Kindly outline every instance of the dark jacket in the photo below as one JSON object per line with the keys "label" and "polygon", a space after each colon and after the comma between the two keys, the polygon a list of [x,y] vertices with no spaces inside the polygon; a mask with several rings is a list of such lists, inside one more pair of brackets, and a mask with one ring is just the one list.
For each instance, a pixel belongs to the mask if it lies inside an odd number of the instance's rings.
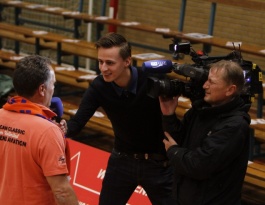
{"label": "dark jacket", "polygon": [[106,113],[112,124],[115,136],[114,148],[120,152],[133,153],[159,153],[167,156],[163,142],[164,136],[162,125],[162,117],[158,98],[154,99],[147,95],[147,74],[142,71],[142,69],[137,68],[135,72],[137,80],[136,93],[119,94],[115,91],[113,83],[109,82],[105,82],[101,75],[97,76],[85,92],[78,110],[75,116],[68,121],[68,130],[67,137],[73,137],[78,134],[99,107],[102,107]]}
{"label": "dark jacket", "polygon": [[240,204],[241,198],[241,191],[247,166],[248,158],[249,134],[249,128],[250,118],[248,112],[250,105],[246,105],[240,97],[236,97],[233,101],[218,107],[211,107],[202,101],[198,101],[194,102],[192,107],[185,115],[182,122],[174,116],[163,116],[163,123],[164,129],[174,137],[178,144],[169,148],[167,154],[173,167],[174,165],[175,179],[174,192],[179,205],[235,205]]}

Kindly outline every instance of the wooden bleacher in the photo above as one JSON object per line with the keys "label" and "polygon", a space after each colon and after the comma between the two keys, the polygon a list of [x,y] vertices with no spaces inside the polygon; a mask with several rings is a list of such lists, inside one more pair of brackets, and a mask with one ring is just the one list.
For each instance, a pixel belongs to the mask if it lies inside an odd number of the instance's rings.
{"label": "wooden bleacher", "polygon": [[[95,23],[112,25],[120,27],[125,27],[129,29],[132,29],[146,32],[150,33],[154,33],[165,37],[169,37],[189,41],[193,43],[214,46],[230,50],[233,50],[233,47],[231,45],[227,45],[227,43],[232,41],[230,39],[226,39],[219,37],[214,36],[207,38],[199,38],[191,36],[187,33],[180,32],[175,30],[172,30],[168,28],[159,28],[154,26],[148,25],[138,22],[131,23],[130,21],[122,20],[117,19],[105,18],[98,16],[92,16],[85,13],[79,13],[74,15],[70,14],[66,14],[64,18],[72,18],[84,21],[85,23],[91,22]],[[240,47],[241,51],[244,53],[252,54],[258,56],[264,57],[265,53],[260,51],[265,50],[265,47],[259,46],[260,45],[255,45],[247,44],[243,43]]]}
{"label": "wooden bleacher", "polygon": [[[87,89],[88,85],[89,85],[87,81],[81,82],[77,82],[77,80],[76,79],[82,76],[88,76],[88,75],[92,77],[96,75],[83,70],[77,70],[70,66],[64,66],[53,63],[52,66],[54,68],[56,76],[56,80],[61,83],[66,85],[73,86],[77,88],[80,88],[84,90]],[[0,50],[0,65],[7,68],[11,69],[15,69],[16,64],[20,59],[24,57],[23,55],[16,54],[8,51]]]}
{"label": "wooden bleacher", "polygon": [[[50,49],[57,51],[57,63],[61,65],[61,58],[63,54],[75,55],[95,60],[97,60],[97,51],[93,42],[72,38],[62,35],[42,30],[38,30],[23,26],[19,26],[11,24],[0,22],[0,37],[9,39],[30,44],[35,45],[35,53],[39,55],[41,48]],[[136,49],[132,49],[132,58],[134,66],[141,66],[144,61],[153,59],[157,59],[157,57],[150,57],[144,58],[138,57],[142,52]],[[78,65],[73,65],[77,68]],[[160,58],[165,58],[161,56]]]}
{"label": "wooden bleacher", "polygon": [[263,163],[253,162],[249,162],[247,169],[247,170],[244,181],[244,185],[242,191],[242,200],[246,202],[250,205],[264,205],[265,199],[265,164]]}
{"label": "wooden bleacher", "polygon": [[[20,16],[19,16],[22,12],[22,10],[26,10],[40,13],[39,12],[63,17],[62,13],[78,13],[79,11],[74,11],[70,10],[60,7],[53,7],[46,5],[33,3],[29,2],[21,1],[14,1],[10,0],[12,1],[4,1],[0,2],[0,9],[4,9],[6,7],[13,7],[14,9],[15,23],[18,25],[21,20]],[[73,36],[77,38],[79,37],[79,33],[78,28],[80,26],[80,22],[75,20],[74,21],[74,28],[72,29],[65,29],[65,28],[62,30],[66,30],[70,32],[73,32]],[[26,21],[24,20],[26,19],[22,19],[22,22]],[[81,7],[79,7],[79,9],[80,11]],[[81,3],[81,0],[80,1],[79,3]],[[48,26],[50,25],[45,25]]]}
{"label": "wooden bleacher", "polygon": [[[31,11],[46,12],[50,12],[50,13],[63,16],[66,19],[72,19],[85,22],[86,23],[90,22],[99,24],[103,24],[112,25],[120,27],[125,27],[129,29],[137,30],[161,35],[169,37],[174,38],[185,40],[194,43],[201,43],[199,44],[214,46],[230,50],[233,50],[233,47],[231,45],[227,45],[227,42],[232,42],[228,39],[221,38],[219,37],[213,36],[206,38],[200,38],[188,35],[189,34],[181,32],[167,28],[160,28],[150,25],[144,24],[140,22],[132,22],[124,20],[116,19],[112,19],[108,17],[104,16],[89,15],[89,14],[81,12],[66,12],[60,9],[56,10],[49,10],[47,5],[43,6],[29,6],[32,5],[37,5],[35,4],[26,2],[16,3],[12,3],[12,1],[4,1],[0,3],[1,7],[12,7],[22,9],[30,9]],[[264,57],[265,53],[260,51],[265,49],[264,47],[258,45],[254,45],[248,44],[243,43],[240,47],[241,51],[244,53],[252,54],[258,56]],[[229,2],[225,0],[225,1],[220,0],[217,2]],[[246,0],[243,2],[247,2]],[[236,2],[235,1],[230,2]]]}

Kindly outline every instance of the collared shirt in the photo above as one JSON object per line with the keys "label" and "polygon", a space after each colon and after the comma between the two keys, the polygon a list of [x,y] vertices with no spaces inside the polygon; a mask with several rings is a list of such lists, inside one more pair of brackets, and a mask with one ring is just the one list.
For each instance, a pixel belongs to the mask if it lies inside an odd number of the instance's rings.
{"label": "collared shirt", "polygon": [[125,94],[129,92],[129,93],[136,94],[137,86],[137,78],[138,80],[137,69],[134,67],[130,67],[131,73],[131,79],[130,81],[127,89],[122,88],[117,85],[113,82],[112,83],[113,86],[117,94],[120,96],[123,94]]}

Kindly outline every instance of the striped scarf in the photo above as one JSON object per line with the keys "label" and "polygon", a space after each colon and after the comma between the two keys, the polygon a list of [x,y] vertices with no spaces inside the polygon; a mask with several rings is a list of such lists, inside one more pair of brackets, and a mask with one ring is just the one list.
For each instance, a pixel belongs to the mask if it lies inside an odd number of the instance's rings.
{"label": "striped scarf", "polygon": [[3,105],[3,109],[11,111],[20,113],[27,114],[35,115],[41,117],[50,121],[53,117],[57,116],[56,113],[53,112],[48,108],[42,105],[34,103],[24,98],[19,96],[16,96],[11,98]]}

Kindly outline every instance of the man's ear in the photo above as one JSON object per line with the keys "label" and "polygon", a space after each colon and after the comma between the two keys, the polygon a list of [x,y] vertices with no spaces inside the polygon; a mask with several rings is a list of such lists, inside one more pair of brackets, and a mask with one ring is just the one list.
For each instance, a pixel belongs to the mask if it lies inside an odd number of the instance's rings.
{"label": "man's ear", "polygon": [[128,57],[125,61],[126,67],[129,67],[131,64],[131,57]]}
{"label": "man's ear", "polygon": [[44,96],[45,95],[45,91],[46,89],[44,84],[41,84],[39,87],[38,91],[41,96]]}
{"label": "man's ear", "polygon": [[227,90],[226,95],[229,96],[234,95],[234,93],[235,93],[237,89],[236,85],[230,85]]}

